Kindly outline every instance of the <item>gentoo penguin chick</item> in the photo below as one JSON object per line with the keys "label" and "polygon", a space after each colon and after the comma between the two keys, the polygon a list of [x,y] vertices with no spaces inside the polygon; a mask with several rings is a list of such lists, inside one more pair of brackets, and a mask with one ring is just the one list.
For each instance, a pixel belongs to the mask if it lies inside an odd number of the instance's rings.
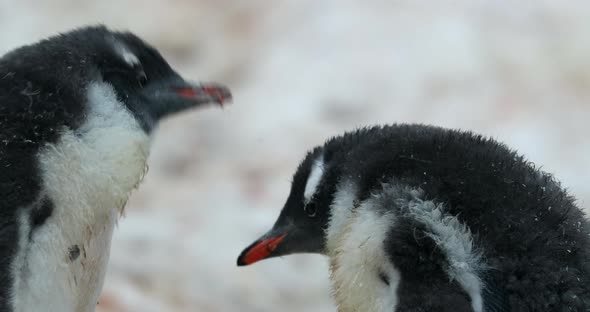
{"label": "gentoo penguin chick", "polygon": [[295,173],[289,197],[272,229],[243,251],[237,265],[248,265],[263,259],[297,253],[319,253],[329,256],[334,297],[340,312],[407,311],[495,312],[500,311],[590,311],[590,226],[583,213],[557,181],[502,144],[475,134],[421,125],[395,125],[361,129],[330,140],[309,152]]}
{"label": "gentoo penguin chick", "polygon": [[131,33],[110,31],[103,26],[75,30],[12,51],[0,58],[0,311],[21,312],[44,311],[53,312],[94,311],[102,288],[113,229],[131,191],[137,186],[145,172],[152,130],[163,117],[190,108],[213,102],[222,103],[231,96],[227,88],[214,84],[195,84],[187,82],[172,69],[158,51]]}

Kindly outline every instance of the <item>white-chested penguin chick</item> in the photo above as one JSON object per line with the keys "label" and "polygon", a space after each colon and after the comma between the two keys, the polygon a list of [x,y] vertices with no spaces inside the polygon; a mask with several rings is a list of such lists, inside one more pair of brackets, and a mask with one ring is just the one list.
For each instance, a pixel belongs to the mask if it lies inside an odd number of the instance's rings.
{"label": "white-chested penguin chick", "polygon": [[195,84],[187,82],[172,69],[158,51],[131,33],[111,31],[102,26],[77,29],[12,51],[0,58],[0,311],[19,312],[45,311],[49,312],[94,311],[100,294],[107,265],[113,228],[131,191],[138,185],[145,171],[150,142],[150,134],[159,121],[167,115],[207,103],[221,103],[230,97],[228,89],[216,84]]}
{"label": "white-chested penguin chick", "polygon": [[420,125],[395,125],[362,129],[329,140],[309,153],[295,173],[290,194],[274,227],[240,255],[237,265],[247,265],[266,258],[296,253],[319,253],[329,256],[334,297],[340,312],[419,312],[590,311],[590,226],[583,213],[554,179],[502,144],[471,133]]}

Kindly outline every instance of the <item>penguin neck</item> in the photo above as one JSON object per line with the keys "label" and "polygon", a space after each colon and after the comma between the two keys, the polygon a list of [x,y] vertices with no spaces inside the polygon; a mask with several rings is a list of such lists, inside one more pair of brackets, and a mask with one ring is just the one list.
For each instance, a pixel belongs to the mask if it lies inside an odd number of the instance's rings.
{"label": "penguin neck", "polygon": [[[474,246],[470,231],[456,217],[446,214],[444,206],[423,199],[423,192],[408,186],[391,183],[382,184],[382,188],[374,191],[370,197],[361,201],[357,200],[358,188],[354,183],[344,182],[339,185],[331,209],[331,216],[327,232],[327,254],[330,258],[331,274],[335,299],[341,311],[392,311],[399,305],[408,306],[408,300],[435,294],[416,293],[422,283],[438,284],[433,289],[450,290],[456,306],[465,306],[476,312],[482,311],[482,283],[480,276],[485,268],[479,252]],[[416,273],[417,266],[423,268]],[[437,294],[443,297],[447,294]]]}
{"label": "penguin neck", "polygon": [[374,207],[370,200],[359,204],[356,200],[357,188],[355,184],[350,182],[343,182],[339,186],[334,198],[329,225],[326,235],[327,239],[327,254],[330,259],[330,269],[334,299],[340,312],[365,311],[394,311],[398,302],[397,291],[400,280],[400,273],[389,260],[386,253],[384,243],[395,216],[390,213],[383,213]]}

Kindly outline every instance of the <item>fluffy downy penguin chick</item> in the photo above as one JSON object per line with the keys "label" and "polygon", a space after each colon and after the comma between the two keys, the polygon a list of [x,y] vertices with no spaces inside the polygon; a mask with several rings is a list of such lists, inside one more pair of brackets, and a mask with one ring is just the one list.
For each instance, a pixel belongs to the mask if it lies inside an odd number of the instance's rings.
{"label": "fluffy downy penguin chick", "polygon": [[361,129],[329,140],[324,145],[309,152],[295,173],[290,194],[273,228],[245,250],[238,259],[238,265],[248,265],[263,259],[295,253],[319,253],[329,256],[334,297],[340,312],[417,312],[436,311],[440,312],[557,311],[590,311],[590,227],[582,212],[554,179],[503,145],[475,134],[419,125],[396,125]]}
{"label": "fluffy downy penguin chick", "polygon": [[20,312],[43,311],[51,312],[94,311],[103,283],[114,225],[130,193],[139,183],[145,171],[151,132],[162,117],[211,102],[223,103],[230,95],[226,88],[215,84],[193,84],[180,77],[155,49],[131,33],[114,32],[100,26],[74,30],[13,51],[0,58],[0,311]]}

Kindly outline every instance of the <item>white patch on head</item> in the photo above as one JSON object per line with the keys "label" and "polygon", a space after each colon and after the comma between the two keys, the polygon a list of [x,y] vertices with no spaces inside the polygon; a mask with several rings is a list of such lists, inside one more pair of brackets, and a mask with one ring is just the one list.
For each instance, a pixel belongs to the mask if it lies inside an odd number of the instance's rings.
{"label": "white patch on head", "polygon": [[456,280],[470,296],[474,312],[483,312],[483,305],[481,293],[482,289],[482,283],[479,277],[479,273],[483,270],[485,266],[481,258],[481,254],[473,247],[473,239],[470,230],[459,221],[457,217],[445,213],[443,205],[438,205],[431,201],[424,201],[417,197],[408,203],[407,208],[407,215],[427,226],[427,234],[438,246],[445,254],[449,263],[447,273],[451,279]]}
{"label": "white patch on head", "polygon": [[319,184],[322,178],[324,171],[324,163],[322,157],[320,157],[313,162],[311,169],[304,191],[304,203],[307,204],[312,199],[316,192]]}
{"label": "white patch on head", "polygon": [[131,67],[135,66],[140,65],[140,62],[136,55],[131,52],[124,44],[116,40],[113,44],[114,49],[117,54]]}
{"label": "white patch on head", "polygon": [[[89,85],[87,97],[89,113],[81,128],[75,131],[68,128],[62,129],[58,142],[44,146],[38,154],[38,159],[43,188],[42,193],[54,203],[53,214],[33,233],[31,241],[24,232],[29,232],[28,217],[20,218],[21,243],[13,265],[14,289],[12,298],[15,312],[36,311],[41,307],[46,311],[94,311],[101,291],[110,251],[110,246],[113,229],[131,191],[138,186],[145,172],[149,146],[149,138],[123,104],[119,102],[112,87],[104,82]],[[70,246],[78,245],[80,252],[79,257],[72,261],[68,258]]]}
{"label": "white patch on head", "polygon": [[[379,214],[378,209],[375,209],[373,200],[367,200],[354,210],[352,208],[355,193],[347,191],[351,185],[342,187],[338,191],[332,209],[340,210],[332,216],[329,226],[327,250],[330,261],[331,277],[333,285],[333,295],[340,312],[355,312],[359,311],[374,312],[393,312],[398,302],[397,291],[400,280],[400,273],[389,260],[384,249],[384,240],[391,227],[395,226],[395,218],[393,214]],[[388,284],[381,280],[380,275],[386,276]],[[340,212],[345,214],[339,216]]]}

